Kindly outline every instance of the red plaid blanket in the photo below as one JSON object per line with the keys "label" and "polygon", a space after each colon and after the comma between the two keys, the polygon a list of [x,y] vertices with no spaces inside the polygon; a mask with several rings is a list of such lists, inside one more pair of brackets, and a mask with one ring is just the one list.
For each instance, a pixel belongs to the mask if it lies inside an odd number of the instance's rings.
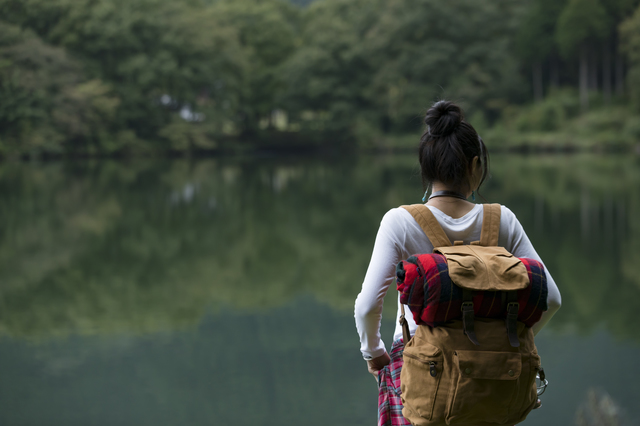
{"label": "red plaid blanket", "polygon": [[[396,272],[397,287],[400,292],[400,302],[409,306],[416,323],[420,325],[439,326],[450,320],[460,318],[461,314],[462,296],[462,289],[453,283],[449,276],[446,258],[442,255],[436,253],[415,255],[397,264]],[[540,320],[543,311],[547,310],[547,295],[548,291],[544,266],[534,259],[520,258],[528,272],[530,285],[526,288],[517,292],[518,296],[519,308],[518,320],[530,327]],[[496,318],[504,317],[506,312],[506,303],[503,298],[504,292],[476,291],[473,298],[475,315],[479,317]]]}

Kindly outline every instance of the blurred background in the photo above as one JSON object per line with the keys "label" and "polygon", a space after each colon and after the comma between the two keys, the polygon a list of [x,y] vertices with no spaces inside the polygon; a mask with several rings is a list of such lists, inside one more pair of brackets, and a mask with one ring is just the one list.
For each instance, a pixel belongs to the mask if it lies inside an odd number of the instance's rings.
{"label": "blurred background", "polygon": [[325,0],[288,2],[279,0],[0,0],[0,154],[5,157],[219,151],[278,146],[284,149],[338,148],[414,148],[423,113],[434,99],[453,99],[463,105],[470,121],[494,147],[575,148],[637,148],[640,135],[640,3],[636,0],[457,0],[445,3],[434,0]]}
{"label": "blurred background", "polygon": [[[640,424],[640,332],[636,323],[640,301],[640,0],[384,0],[172,0],[0,0],[0,425],[327,425],[375,424],[377,388],[360,354],[353,312],[380,219],[391,207],[418,202],[423,194],[415,152],[422,129],[422,115],[434,101],[443,98],[459,102],[491,151],[491,175],[478,202],[500,202],[515,212],[561,290],[564,306],[536,339],[550,385],[543,397],[543,408],[532,413],[524,425],[624,426]],[[381,333],[389,347],[394,327],[396,291],[388,292]]]}

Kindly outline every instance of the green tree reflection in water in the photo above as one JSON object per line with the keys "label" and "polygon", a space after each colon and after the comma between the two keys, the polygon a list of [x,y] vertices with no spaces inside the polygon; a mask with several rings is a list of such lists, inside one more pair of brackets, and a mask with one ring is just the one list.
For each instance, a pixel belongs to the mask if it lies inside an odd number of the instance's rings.
{"label": "green tree reflection in water", "polygon": [[[414,156],[344,158],[340,159],[223,159],[197,161],[97,162],[34,164],[3,163],[0,167],[0,365],[0,424],[227,424],[287,425],[292,424],[369,424],[375,420],[375,388],[360,359],[351,311],[367,265],[378,222],[389,207],[418,201],[422,194]],[[539,157],[494,156],[493,175],[483,192],[487,201],[507,204],[518,216],[563,291],[563,308],[537,341],[552,385],[545,395],[545,408],[532,414],[525,424],[570,424],[591,386],[601,386],[637,419],[634,402],[640,394],[635,381],[638,337],[631,318],[638,305],[640,282],[634,270],[640,251],[640,172],[635,158],[583,156]],[[394,324],[394,295],[390,293],[382,331],[387,343]]]}
{"label": "green tree reflection in water", "polygon": [[[5,333],[12,335],[45,335],[78,331],[86,333],[129,330],[148,331],[196,324],[208,306],[226,304],[241,308],[263,309],[284,304],[301,293],[311,292],[338,307],[350,307],[367,258],[374,226],[385,207],[377,189],[386,175],[376,176],[380,169],[355,168],[350,164],[331,166],[315,163],[267,164],[263,161],[220,163],[210,161],[191,164],[186,162],[135,164],[56,165],[49,167],[5,166],[2,179],[4,228],[1,255],[4,309],[0,323]],[[368,199],[361,208],[362,215],[352,215],[360,199]],[[355,191],[343,182],[364,186]],[[375,212],[368,206],[372,201],[379,206]]]}
{"label": "green tree reflection in water", "polygon": [[[135,333],[195,327],[207,310],[226,306],[243,311],[262,311],[281,306],[301,295],[310,294],[339,310],[350,311],[367,265],[378,222],[389,207],[420,201],[421,190],[416,161],[411,155],[337,160],[285,159],[222,159],[197,161],[99,162],[32,165],[5,163],[0,168],[0,217],[4,225],[0,235],[0,331],[7,336],[32,338],[79,333]],[[639,307],[640,279],[634,268],[640,260],[640,170],[636,158],[586,156],[538,157],[494,156],[491,177],[483,193],[487,201],[504,203],[517,214],[562,290],[564,306],[550,326],[556,329],[569,327],[588,332],[603,324],[617,336],[638,339],[631,314]],[[393,296],[386,316],[393,319]]]}
{"label": "green tree reflection in water", "polygon": [[552,273],[563,294],[563,307],[550,325],[554,328],[569,326],[584,332],[591,331],[603,323],[614,335],[638,339],[638,334],[632,325],[632,314],[639,306],[640,276],[630,267],[639,260],[640,250],[640,172],[637,159],[630,158],[593,156],[555,157],[528,159],[497,158],[494,164],[496,177],[492,182],[492,190],[514,209],[528,231],[530,238]]}

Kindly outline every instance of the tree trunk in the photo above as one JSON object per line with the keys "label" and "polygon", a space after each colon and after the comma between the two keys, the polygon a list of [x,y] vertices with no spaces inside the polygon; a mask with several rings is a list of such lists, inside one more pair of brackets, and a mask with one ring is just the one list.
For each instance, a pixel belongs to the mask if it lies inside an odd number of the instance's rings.
{"label": "tree trunk", "polygon": [[560,87],[559,86],[559,68],[557,56],[553,55],[551,56],[550,65],[550,86],[554,88]]}
{"label": "tree trunk", "polygon": [[622,56],[619,51],[616,51],[615,58],[615,87],[616,95],[620,96],[624,96],[624,65]]}
{"label": "tree trunk", "polygon": [[598,59],[597,54],[595,49],[589,49],[589,70],[588,74],[589,84],[589,89],[594,92],[598,92]]}
{"label": "tree trunk", "polygon": [[585,187],[583,187],[581,192],[580,213],[580,217],[581,233],[583,241],[589,241],[590,231],[592,230],[590,216],[590,199],[588,189]]}
{"label": "tree trunk", "polygon": [[540,60],[533,63],[532,70],[533,84],[534,98],[535,102],[540,102],[543,98],[543,85],[542,68]]}
{"label": "tree trunk", "polygon": [[580,49],[579,72],[579,84],[580,100],[581,110],[586,111],[589,105],[588,92],[588,52],[586,44],[583,43]]}
{"label": "tree trunk", "polygon": [[602,79],[603,85],[602,83],[604,101],[606,105],[609,105],[611,101],[611,94],[612,90],[611,79],[611,44],[609,40],[606,41],[604,45],[602,61],[603,61]]}

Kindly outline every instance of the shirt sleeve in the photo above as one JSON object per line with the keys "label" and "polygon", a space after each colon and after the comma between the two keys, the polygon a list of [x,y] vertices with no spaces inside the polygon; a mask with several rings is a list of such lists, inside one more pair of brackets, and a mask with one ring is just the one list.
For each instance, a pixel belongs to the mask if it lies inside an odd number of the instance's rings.
{"label": "shirt sleeve", "polygon": [[[516,257],[534,259],[544,264],[542,260],[535,250],[523,228],[513,212],[506,207],[502,205],[500,231],[500,240],[499,244],[505,248]],[[549,309],[543,313],[540,321],[533,326],[533,331],[536,335],[559,309],[561,305],[561,296],[557,286],[547,267],[545,265],[545,272],[547,280],[548,292],[547,304]]]}
{"label": "shirt sleeve", "polygon": [[383,355],[386,351],[384,343],[381,338],[380,329],[384,298],[390,285],[393,281],[395,276],[395,267],[400,260],[403,244],[401,240],[402,232],[398,232],[398,228],[401,226],[397,216],[397,209],[391,209],[382,219],[375,241],[372,256],[363,282],[361,291],[356,299],[354,313],[357,330],[360,338],[362,355],[366,358],[373,358]]}

